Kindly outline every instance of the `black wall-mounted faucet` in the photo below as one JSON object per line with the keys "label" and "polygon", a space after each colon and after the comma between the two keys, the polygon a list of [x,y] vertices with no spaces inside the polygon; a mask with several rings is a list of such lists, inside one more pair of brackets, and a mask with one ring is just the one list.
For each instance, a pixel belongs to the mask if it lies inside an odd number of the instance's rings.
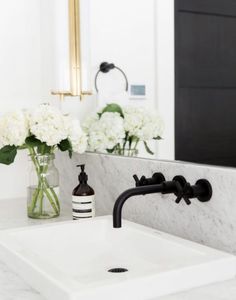
{"label": "black wall-mounted faucet", "polygon": [[172,181],[165,181],[165,177],[160,173],[155,173],[151,178],[147,178],[143,175],[139,180],[136,174],[133,176],[136,183],[136,187],[127,190],[120,195],[117,199],[114,206],[113,213],[113,228],[120,228],[122,224],[122,210],[123,206],[127,199],[133,196],[151,194],[157,193],[168,194],[173,194],[177,196],[176,203],[180,203],[183,198],[187,205],[190,205],[191,203],[190,199],[197,198],[201,202],[206,202],[210,200],[212,196],[212,188],[210,183],[205,179],[201,179],[197,181],[195,185],[192,185],[186,181],[186,179],[182,176],[175,176]]}

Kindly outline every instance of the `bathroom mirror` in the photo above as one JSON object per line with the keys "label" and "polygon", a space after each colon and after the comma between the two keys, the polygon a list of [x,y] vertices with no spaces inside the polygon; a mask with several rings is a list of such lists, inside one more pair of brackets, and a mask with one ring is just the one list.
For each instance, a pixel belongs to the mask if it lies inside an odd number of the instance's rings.
{"label": "bathroom mirror", "polygon": [[[97,78],[98,93],[94,90],[96,97],[98,114],[97,119],[105,119],[100,122],[91,118],[86,124],[86,129],[91,128],[91,148],[96,151],[131,156],[135,155],[148,158],[187,161],[208,164],[227,166],[236,166],[236,120],[235,116],[236,106],[236,43],[235,25],[236,19],[236,3],[229,0],[152,0],[147,1],[123,0],[91,0],[86,2],[89,7],[89,31],[91,67],[92,73],[91,79],[94,87],[94,80],[101,63],[106,62],[113,64],[108,72],[101,72]],[[127,77],[130,86],[126,92],[126,81],[119,69],[123,71]],[[122,133],[122,125],[119,116],[125,121],[125,132]],[[163,119],[164,129],[161,123],[159,129],[157,123]],[[154,110],[159,112],[159,117],[155,118]],[[112,112],[116,112],[113,118],[108,115]],[[119,146],[114,145],[115,141],[120,142]],[[109,102],[115,104],[106,107]],[[127,109],[127,105],[134,108]],[[132,131],[131,137],[128,130]],[[143,122],[145,126],[138,123]]]}
{"label": "bathroom mirror", "polygon": [[[91,80],[97,103],[96,108],[99,112],[106,112],[97,120],[89,120],[85,126],[90,135],[90,141],[91,151],[110,153],[120,155],[136,156],[157,159],[174,159],[174,2],[151,0],[147,1],[123,0],[91,0],[86,2],[81,1],[81,6],[89,5],[89,28],[88,32],[90,47]],[[108,70],[98,72],[100,67],[103,62],[108,63]],[[110,119],[107,112],[116,111],[116,117]],[[109,68],[113,63],[115,68]],[[107,107],[106,104],[116,104]]]}
{"label": "bathroom mirror", "polygon": [[[235,115],[236,95],[236,38],[235,29],[236,4],[231,0],[73,0],[24,0],[24,4],[14,11],[17,0],[7,2],[2,14],[0,35],[4,41],[1,59],[2,104],[0,113],[15,108],[26,108],[42,102],[51,101],[62,108],[65,113],[71,113],[80,119],[90,136],[90,151],[103,152],[118,155],[136,156],[153,159],[177,160],[236,167],[236,120]],[[57,96],[52,96],[51,91],[70,91],[69,72],[69,33],[68,5],[73,2],[78,4],[79,23],[76,28],[80,37],[82,80],[82,91],[92,91],[93,95],[80,101],[79,97],[67,97],[61,103]],[[10,22],[11,18],[22,24],[17,27]],[[13,52],[17,47],[18,53]]]}

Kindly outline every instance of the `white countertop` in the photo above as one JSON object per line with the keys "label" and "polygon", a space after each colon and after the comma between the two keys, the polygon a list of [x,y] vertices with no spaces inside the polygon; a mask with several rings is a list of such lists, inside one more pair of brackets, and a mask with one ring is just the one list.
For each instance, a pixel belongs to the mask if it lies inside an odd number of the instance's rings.
{"label": "white countertop", "polygon": [[[21,199],[15,199],[13,200],[0,200],[0,230],[3,229],[37,225],[46,222],[58,222],[72,219],[71,218],[71,212],[69,208],[62,208],[62,213],[60,217],[49,221],[41,221],[28,219],[26,215],[26,201]],[[34,290],[19,277],[12,272],[4,263],[0,261],[0,300],[45,300],[38,292]],[[231,300],[236,299],[236,279],[198,288],[184,292],[164,297],[158,298],[160,300]],[[150,299],[153,300],[158,300],[156,299]]]}

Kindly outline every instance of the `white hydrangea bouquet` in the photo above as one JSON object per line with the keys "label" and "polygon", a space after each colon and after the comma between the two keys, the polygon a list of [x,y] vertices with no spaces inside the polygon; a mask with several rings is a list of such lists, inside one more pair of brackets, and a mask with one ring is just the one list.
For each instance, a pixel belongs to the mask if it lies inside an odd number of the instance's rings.
{"label": "white hydrangea bouquet", "polygon": [[59,185],[58,174],[53,163],[55,151],[58,149],[62,151],[68,151],[71,158],[73,152],[81,153],[85,152],[87,145],[87,137],[81,128],[78,120],[74,120],[69,117],[64,115],[55,107],[46,104],[42,104],[35,109],[28,111],[24,111],[20,110],[9,112],[0,117],[0,163],[7,165],[12,164],[17,154],[18,150],[27,149],[29,153],[32,162],[36,180],[35,184],[29,187],[28,196],[28,216],[34,218],[51,218],[59,215],[60,211],[60,206],[56,189]]}
{"label": "white hydrangea bouquet", "polygon": [[88,136],[88,149],[91,151],[114,153],[115,154],[122,155],[133,156],[138,154],[138,146],[140,142],[143,142],[145,148],[148,153],[154,155],[148,144],[148,141],[153,140],[160,140],[163,132],[164,124],[156,110],[149,110],[143,107],[128,106],[122,107],[117,104],[113,103],[108,105],[97,113],[93,114],[86,119],[83,125],[84,130]]}

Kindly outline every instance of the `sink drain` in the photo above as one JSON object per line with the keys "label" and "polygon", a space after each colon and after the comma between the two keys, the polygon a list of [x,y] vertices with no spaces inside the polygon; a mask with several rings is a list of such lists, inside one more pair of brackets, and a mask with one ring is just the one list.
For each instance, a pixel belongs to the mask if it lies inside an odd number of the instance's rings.
{"label": "sink drain", "polygon": [[128,269],[122,268],[111,268],[113,269],[109,269],[108,272],[113,273],[121,273],[128,272]]}

